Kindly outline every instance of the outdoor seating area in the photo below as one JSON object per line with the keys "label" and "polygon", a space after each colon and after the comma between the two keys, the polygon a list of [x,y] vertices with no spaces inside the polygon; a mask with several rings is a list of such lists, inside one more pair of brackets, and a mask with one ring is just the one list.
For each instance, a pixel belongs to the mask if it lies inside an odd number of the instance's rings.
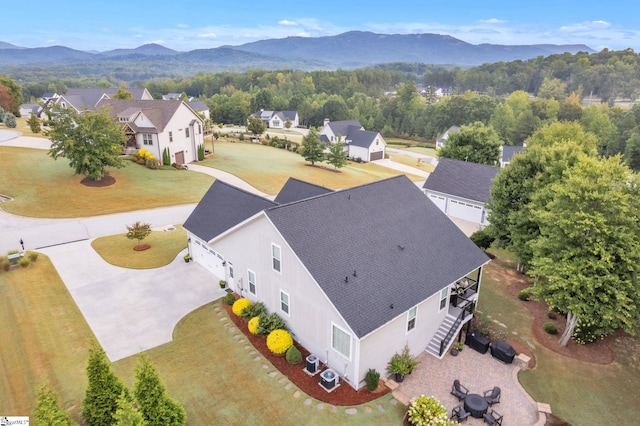
{"label": "outdoor seating area", "polygon": [[482,395],[474,393],[470,393],[468,388],[461,384],[459,380],[455,379],[452,386],[451,394],[455,396],[460,401],[464,401],[463,408],[458,406],[453,409],[451,418],[456,417],[460,420],[469,416],[476,418],[483,418],[487,412],[489,406],[500,402],[501,392],[500,388],[496,386],[489,390],[484,391]]}

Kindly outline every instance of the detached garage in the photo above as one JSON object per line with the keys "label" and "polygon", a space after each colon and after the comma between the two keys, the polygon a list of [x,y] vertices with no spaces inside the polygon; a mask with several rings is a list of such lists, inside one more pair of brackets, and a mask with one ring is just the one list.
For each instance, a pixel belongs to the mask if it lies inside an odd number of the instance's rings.
{"label": "detached garage", "polygon": [[434,172],[430,174],[423,186],[423,190],[426,196],[448,216],[468,221],[483,226],[488,225],[488,211],[485,204],[489,199],[492,182],[499,171],[499,168],[451,159],[443,158],[439,162]]}

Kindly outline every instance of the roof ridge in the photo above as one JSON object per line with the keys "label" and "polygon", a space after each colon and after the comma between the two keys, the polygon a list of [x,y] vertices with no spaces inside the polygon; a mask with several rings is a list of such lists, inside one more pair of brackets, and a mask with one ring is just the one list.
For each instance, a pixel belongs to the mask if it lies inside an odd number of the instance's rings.
{"label": "roof ridge", "polygon": [[267,198],[251,192],[239,187],[229,183],[221,179],[217,178],[214,183],[219,183],[226,186],[236,190],[242,192],[255,198],[257,198],[268,201],[270,203],[274,204],[274,207],[281,205],[274,201]]}

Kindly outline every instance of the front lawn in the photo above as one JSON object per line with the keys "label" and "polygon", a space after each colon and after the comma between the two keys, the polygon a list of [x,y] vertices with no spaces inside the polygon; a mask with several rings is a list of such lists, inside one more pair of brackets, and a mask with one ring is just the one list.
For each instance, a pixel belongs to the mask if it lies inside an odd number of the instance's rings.
{"label": "front lawn", "polygon": [[[199,164],[226,171],[242,179],[263,192],[273,195],[278,193],[289,177],[293,177],[333,189],[339,189],[351,187],[398,175],[400,172],[370,163],[361,163],[349,162],[347,166],[335,172],[332,166],[323,163],[318,167],[312,167],[297,153],[258,144],[234,142],[224,142],[219,139],[214,145],[214,155]],[[407,175],[412,181],[420,181],[425,179],[414,175]]]}
{"label": "front lawn", "polygon": [[14,201],[2,203],[2,208],[8,212],[24,216],[58,218],[83,217],[198,202],[214,180],[211,176],[200,173],[171,169],[153,170],[129,161],[125,161],[126,166],[121,169],[111,169],[110,173],[115,179],[115,184],[103,187],[89,187],[81,183],[83,176],[74,174],[66,159],[52,160],[44,150],[8,147],[0,147],[0,182],[6,183],[2,188],[2,194],[13,197]]}

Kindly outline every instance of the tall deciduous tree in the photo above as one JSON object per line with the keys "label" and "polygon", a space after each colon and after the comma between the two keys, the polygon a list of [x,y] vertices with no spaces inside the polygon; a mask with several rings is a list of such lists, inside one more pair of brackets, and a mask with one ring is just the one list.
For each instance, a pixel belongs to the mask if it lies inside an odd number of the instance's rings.
{"label": "tall deciduous tree", "polygon": [[324,150],[325,146],[320,140],[318,130],[312,127],[309,131],[308,134],[303,137],[302,144],[301,154],[304,159],[309,162],[313,165],[317,162],[323,161],[325,157],[324,154]]}
{"label": "tall deciduous tree", "polygon": [[339,136],[337,142],[329,145],[328,151],[326,154],[326,161],[330,164],[334,166],[334,169],[342,168],[346,165],[347,159],[347,154],[344,148],[341,135]]}
{"label": "tall deciduous tree", "polygon": [[117,92],[110,97],[113,99],[119,99],[130,100],[134,99],[133,95],[128,91],[122,88],[119,88]]}
{"label": "tall deciduous tree", "polygon": [[533,289],[534,293],[545,300],[551,308],[567,313],[567,326],[560,340],[560,345],[566,345],[571,336],[583,344],[621,328],[630,333],[634,333],[640,320],[640,286],[638,280],[640,269],[640,211],[637,201],[640,197],[640,179],[617,157],[600,160],[583,155],[576,165],[566,170],[563,178],[540,190],[533,199],[531,212],[540,230],[539,236],[532,241],[533,257],[529,274],[541,277]]}
{"label": "tall deciduous tree", "polygon": [[75,174],[81,174],[95,180],[99,180],[108,174],[106,168],[111,167],[119,168],[124,167],[124,163],[119,156],[122,150],[122,143],[126,139],[123,129],[112,118],[106,109],[98,111],[87,111],[80,115],[71,109],[65,109],[53,114],[52,129],[45,134],[51,139],[51,148],[48,154],[55,159],[61,157],[69,159],[70,167],[74,169]]}
{"label": "tall deciduous tree", "polygon": [[104,351],[95,341],[89,351],[89,358],[87,368],[88,385],[83,403],[82,412],[82,417],[87,424],[94,426],[102,425],[107,426],[113,424],[113,417],[118,405],[118,400],[122,393],[128,394],[127,389],[116,375],[111,371],[109,362]]}
{"label": "tall deciduous tree", "polygon": [[36,401],[36,407],[33,413],[33,417],[34,425],[39,426],[47,426],[51,425],[62,426],[72,426],[77,424],[71,420],[67,412],[60,407],[57,400],[57,396],[55,392],[45,386],[39,386],[36,391],[37,392]]}
{"label": "tall deciduous tree", "polygon": [[252,115],[248,117],[247,131],[251,131],[254,135],[259,136],[266,131],[266,126],[264,122],[258,117]]}
{"label": "tall deciduous tree", "polygon": [[501,141],[496,131],[480,122],[477,122],[471,125],[462,126],[459,131],[450,134],[446,144],[439,152],[440,158],[448,158],[488,165],[495,165],[499,162]]}
{"label": "tall deciduous tree", "polygon": [[160,379],[154,366],[146,355],[141,355],[138,359],[135,369],[136,380],[134,386],[134,395],[144,419],[149,425],[160,425],[175,426],[184,425],[186,421],[186,414],[181,404],[166,395],[165,388]]}

